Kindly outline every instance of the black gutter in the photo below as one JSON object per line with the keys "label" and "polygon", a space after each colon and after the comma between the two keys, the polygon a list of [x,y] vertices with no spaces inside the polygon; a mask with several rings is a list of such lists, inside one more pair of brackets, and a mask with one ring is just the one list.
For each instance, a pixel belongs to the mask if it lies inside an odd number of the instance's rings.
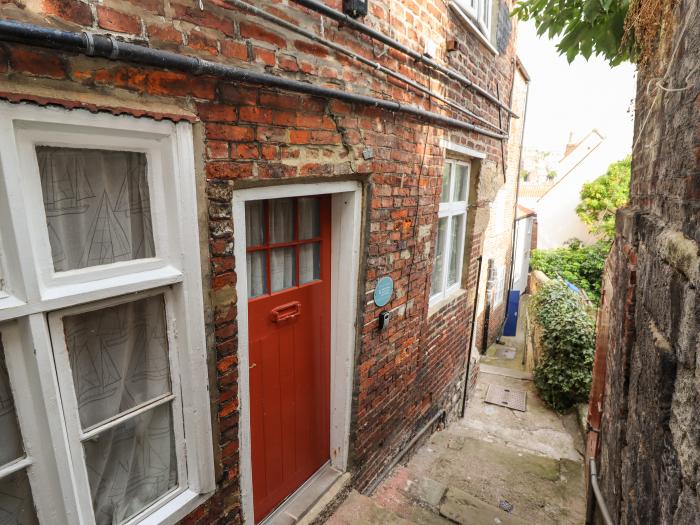
{"label": "black gutter", "polygon": [[372,68],[404,83],[425,94],[438,100],[480,122],[495,129],[499,132],[506,133],[503,129],[476,114],[465,107],[447,98],[402,74],[384,66],[340,45],[314,33],[306,30],[294,24],[241,0],[225,0],[226,3],[294,33],[298,34],[347,56]]}
{"label": "black gutter", "polygon": [[503,103],[494,95],[477,85],[460,73],[444,66],[432,59],[411,49],[386,35],[354,19],[315,0],[290,0],[296,3],[362,33],[399,51],[419,62],[423,63],[445,75],[449,78],[457,81],[490,101],[516,118],[519,118],[508,106]]}
{"label": "black gutter", "polygon": [[176,70],[195,75],[208,75],[230,80],[278,88],[284,90],[320,97],[340,100],[353,104],[363,105],[409,115],[440,125],[462,129],[500,140],[507,139],[508,135],[491,131],[472,124],[413,106],[393,101],[376,98],[323,87],[312,84],[270,75],[167,51],[159,50],[116,40],[111,37],[87,32],[77,33],[48,28],[14,21],[0,20],[0,40],[18,42],[40,47],[78,52],[86,55],[118,60],[143,65]]}

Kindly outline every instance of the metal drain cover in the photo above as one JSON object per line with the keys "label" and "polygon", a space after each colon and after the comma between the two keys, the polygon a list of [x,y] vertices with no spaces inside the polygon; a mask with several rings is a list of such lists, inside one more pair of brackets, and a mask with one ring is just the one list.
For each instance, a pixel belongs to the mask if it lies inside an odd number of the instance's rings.
{"label": "metal drain cover", "polygon": [[490,384],[486,394],[485,402],[501,406],[520,411],[526,411],[526,406],[527,392],[518,390],[514,390],[500,385]]}
{"label": "metal drain cover", "polygon": [[496,349],[495,356],[502,359],[513,360],[516,356],[516,352],[515,348],[505,346],[501,346]]}

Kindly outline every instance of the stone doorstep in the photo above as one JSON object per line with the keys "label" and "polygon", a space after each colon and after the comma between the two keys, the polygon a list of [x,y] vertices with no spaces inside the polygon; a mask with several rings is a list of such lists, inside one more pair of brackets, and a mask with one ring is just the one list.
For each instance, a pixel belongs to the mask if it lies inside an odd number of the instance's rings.
{"label": "stone doorstep", "polygon": [[332,504],[337,495],[349,484],[352,476],[348,473],[344,474],[327,464],[304,483],[301,487],[260,523],[260,525],[278,525],[309,524],[319,517],[328,506]]}

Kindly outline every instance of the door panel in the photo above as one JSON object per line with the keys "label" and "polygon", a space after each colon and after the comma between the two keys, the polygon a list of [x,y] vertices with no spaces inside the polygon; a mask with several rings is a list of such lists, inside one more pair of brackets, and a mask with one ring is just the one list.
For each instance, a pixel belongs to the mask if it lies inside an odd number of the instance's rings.
{"label": "door panel", "polygon": [[[329,459],[330,435],[330,196],[321,196],[314,199],[278,199],[285,202],[265,201],[248,204],[247,221],[264,221],[261,229],[255,224],[247,225],[247,232],[255,232],[255,245],[248,247],[248,271],[258,282],[249,281],[249,362],[254,511],[256,522],[262,519]],[[290,229],[286,223],[291,217],[294,224]],[[270,239],[280,241],[270,245]]]}

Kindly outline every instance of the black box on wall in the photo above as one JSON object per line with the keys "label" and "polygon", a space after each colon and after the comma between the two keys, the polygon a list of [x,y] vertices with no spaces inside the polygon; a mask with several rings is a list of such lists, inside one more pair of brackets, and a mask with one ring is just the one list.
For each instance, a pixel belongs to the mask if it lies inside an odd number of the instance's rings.
{"label": "black box on wall", "polygon": [[368,9],[368,0],[343,0],[343,9],[344,13],[354,18],[363,17],[367,15]]}

